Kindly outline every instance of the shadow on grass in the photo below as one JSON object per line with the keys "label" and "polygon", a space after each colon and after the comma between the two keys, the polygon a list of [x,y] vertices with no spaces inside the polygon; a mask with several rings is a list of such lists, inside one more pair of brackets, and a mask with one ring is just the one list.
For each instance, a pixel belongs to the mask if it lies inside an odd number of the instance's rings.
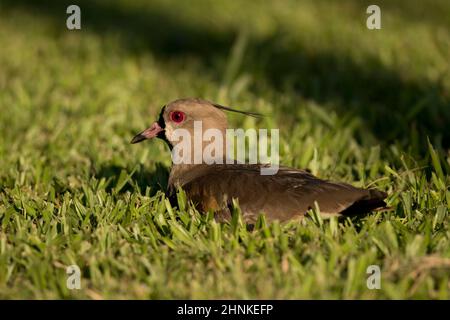
{"label": "shadow on grass", "polygon": [[[248,49],[243,64],[244,72],[249,72],[282,93],[288,88],[292,88],[301,96],[335,108],[338,114],[344,115],[350,113],[358,117],[369,131],[381,142],[389,143],[398,142],[418,153],[426,152],[426,136],[430,136],[436,146],[450,147],[450,96],[442,81],[432,82],[428,80],[408,80],[384,65],[376,58],[367,57],[364,66],[339,53],[329,51],[311,53],[299,44],[283,45],[283,32],[277,30],[271,37],[263,39],[249,39]],[[151,10],[120,6],[115,3],[82,0],[76,2],[82,9],[83,29],[101,34],[110,33],[117,35],[122,41],[123,47],[131,52],[150,51],[159,59],[164,60],[176,59],[182,56],[196,56],[206,68],[214,72],[221,73],[214,66],[215,61],[222,61],[226,60],[239,30],[226,30],[218,31],[202,28],[194,23],[176,18],[175,12],[168,12],[153,5]],[[56,32],[68,32],[65,28],[66,9],[70,2],[66,1],[51,2],[53,1],[7,0],[4,7],[17,7],[37,13],[54,22]],[[286,108],[282,112],[288,115],[294,111]],[[222,76],[217,74],[218,80]]]}
{"label": "shadow on grass", "polygon": [[127,192],[135,192],[137,187],[141,194],[145,194],[148,187],[150,196],[154,195],[159,191],[166,192],[167,188],[167,183],[169,175],[169,169],[157,161],[155,170],[148,171],[144,166],[140,165],[132,172],[126,168],[116,165],[112,165],[106,164],[101,166],[94,174],[95,178],[100,179],[104,178],[108,183],[106,189],[107,192],[122,193]]}

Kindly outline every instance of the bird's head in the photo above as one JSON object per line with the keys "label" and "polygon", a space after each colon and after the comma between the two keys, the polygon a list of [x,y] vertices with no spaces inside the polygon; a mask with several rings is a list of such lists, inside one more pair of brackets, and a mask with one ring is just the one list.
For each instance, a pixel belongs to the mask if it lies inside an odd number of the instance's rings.
{"label": "bird's head", "polygon": [[241,111],[213,103],[206,100],[188,98],[190,99],[179,99],[171,102],[162,108],[158,120],[153,123],[150,127],[136,135],[130,143],[138,143],[156,137],[164,140],[168,143],[170,148],[173,148],[180,140],[178,136],[173,133],[178,129],[185,129],[190,135],[191,139],[194,139],[194,128],[195,124],[201,122],[203,132],[209,129],[218,129],[224,136],[227,128],[227,119],[226,115],[223,111],[230,111],[252,116],[257,116],[260,114],[249,112]]}

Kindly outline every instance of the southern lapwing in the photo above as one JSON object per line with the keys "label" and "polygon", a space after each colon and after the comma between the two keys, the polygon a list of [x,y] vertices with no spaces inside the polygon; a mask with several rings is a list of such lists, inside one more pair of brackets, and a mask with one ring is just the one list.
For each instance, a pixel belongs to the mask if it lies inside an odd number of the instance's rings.
{"label": "southern lapwing", "polygon": [[[179,186],[186,192],[188,199],[192,201],[201,212],[214,211],[217,219],[224,220],[231,218],[233,199],[237,200],[245,221],[250,224],[254,223],[260,214],[264,214],[270,220],[286,221],[303,217],[309,209],[319,207],[321,215],[328,216],[357,215],[386,207],[386,193],[375,189],[361,189],[345,183],[327,181],[318,178],[306,171],[281,166],[275,175],[261,175],[261,164],[210,164],[202,163],[185,163],[173,164],[169,177],[168,193],[173,196]],[[182,140],[174,138],[175,129],[184,129],[191,134],[192,140],[194,135],[194,121],[201,121],[203,131],[211,128],[217,129],[225,135],[227,127],[227,118],[224,111],[238,112],[246,115],[257,116],[255,113],[241,111],[200,99],[179,99],[168,104],[162,108],[158,120],[147,129],[138,134],[132,139],[131,143],[136,143],[156,137],[165,141],[171,150]]]}

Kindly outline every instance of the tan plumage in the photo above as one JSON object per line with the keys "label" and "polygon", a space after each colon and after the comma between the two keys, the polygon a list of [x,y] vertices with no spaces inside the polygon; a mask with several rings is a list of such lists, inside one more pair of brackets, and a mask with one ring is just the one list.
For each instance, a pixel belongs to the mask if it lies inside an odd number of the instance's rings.
{"label": "tan plumage", "polygon": [[[300,218],[317,203],[322,215],[345,215],[362,214],[377,208],[385,207],[386,193],[373,189],[363,189],[354,187],[348,184],[322,180],[303,170],[281,167],[276,175],[260,175],[260,165],[234,164],[216,164],[210,165],[204,164],[178,164],[173,166],[169,178],[169,194],[173,194],[177,187],[182,187],[191,201],[203,212],[213,210],[219,219],[230,219],[232,199],[237,199],[246,222],[251,223],[255,222],[259,214],[264,213],[269,220],[279,220],[283,221]],[[197,120],[203,120],[203,128],[216,128],[224,132],[227,127],[226,117],[222,110],[239,111],[198,99],[183,99],[174,101],[162,109],[160,119],[149,128],[133,138],[132,142],[135,143],[155,136],[164,139],[172,148],[176,142],[171,140],[171,134],[173,130],[180,127],[192,131],[192,121]],[[185,120],[178,124],[171,120],[168,116],[174,111],[179,111],[185,113]]]}

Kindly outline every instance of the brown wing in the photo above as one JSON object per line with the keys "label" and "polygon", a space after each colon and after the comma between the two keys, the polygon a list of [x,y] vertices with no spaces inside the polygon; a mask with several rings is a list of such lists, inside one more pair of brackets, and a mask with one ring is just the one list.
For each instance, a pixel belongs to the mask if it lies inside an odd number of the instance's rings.
{"label": "brown wing", "polygon": [[207,211],[211,209],[219,213],[226,218],[230,215],[229,207],[233,198],[238,199],[240,207],[247,222],[255,222],[260,213],[264,213],[271,220],[277,219],[282,221],[302,217],[310,208],[314,208],[316,202],[318,203],[321,213],[327,215],[364,213],[376,208],[385,206],[384,199],[387,195],[380,191],[372,189],[367,190],[354,187],[344,183],[335,183],[319,179],[305,171],[288,168],[281,168],[276,175],[268,176],[260,175],[260,165],[213,165],[194,168],[183,177],[179,178],[179,183],[183,188],[190,199],[197,204],[200,210]]}

